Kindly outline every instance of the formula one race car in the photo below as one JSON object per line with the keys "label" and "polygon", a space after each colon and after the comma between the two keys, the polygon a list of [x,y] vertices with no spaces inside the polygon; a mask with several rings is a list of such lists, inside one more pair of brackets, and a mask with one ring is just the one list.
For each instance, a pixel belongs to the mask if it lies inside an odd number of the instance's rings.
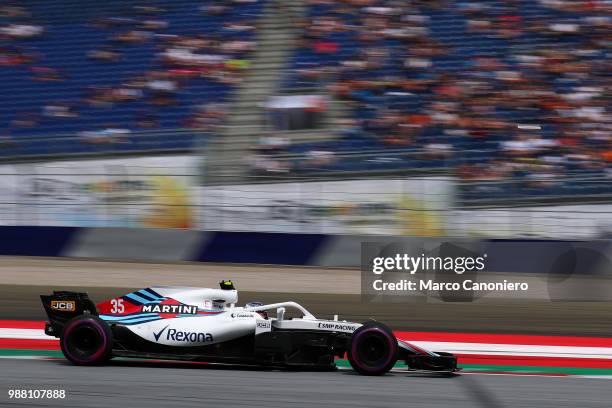
{"label": "formula one race car", "polygon": [[[393,368],[399,358],[411,369],[452,373],[458,370],[456,357],[448,353],[426,351],[414,345],[398,340],[388,327],[374,320],[363,324],[344,321],[318,319],[296,302],[266,304],[255,302],[241,307],[235,306],[238,296],[232,281],[222,281],[219,289],[179,287],[153,287],[144,289],[94,305],[86,293],[54,291],[52,295],[42,295],[41,299],[49,319],[45,327],[45,334],[60,338],[61,349],[68,360],[77,365],[89,365],[102,364],[114,356],[165,359],[174,359],[306,369],[335,369],[335,357],[347,356],[352,367],[363,375],[381,375]],[[285,317],[286,309],[291,309],[302,317]],[[274,310],[276,317],[269,317],[267,312]]]}

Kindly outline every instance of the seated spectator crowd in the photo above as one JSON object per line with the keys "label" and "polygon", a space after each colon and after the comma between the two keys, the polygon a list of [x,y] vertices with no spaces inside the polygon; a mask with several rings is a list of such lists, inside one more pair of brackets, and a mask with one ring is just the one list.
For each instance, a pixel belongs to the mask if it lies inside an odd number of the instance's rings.
{"label": "seated spectator crowd", "polygon": [[[250,52],[254,47],[257,19],[261,13],[264,0],[199,0],[123,2],[113,0],[90,8],[75,0],[63,0],[51,2],[1,2],[0,9],[0,156],[30,156],[69,153],[77,154],[122,150],[130,151],[188,149],[207,133],[213,132],[226,113],[227,99],[232,89],[243,80]],[[164,131],[169,129],[183,129],[175,133]]]}
{"label": "seated spectator crowd", "polygon": [[[326,88],[351,107],[352,116],[340,125],[342,130],[335,140],[259,147],[254,168],[257,173],[280,172],[299,174],[324,172],[387,171],[447,168],[466,181],[522,180],[525,187],[544,191],[561,186],[566,178],[578,174],[611,177],[612,161],[611,68],[612,2],[601,0],[491,0],[483,1],[419,0],[309,0],[309,16],[303,23],[303,34],[292,62],[292,70],[286,84],[287,88],[316,89]],[[279,157],[299,157],[280,164]]]}

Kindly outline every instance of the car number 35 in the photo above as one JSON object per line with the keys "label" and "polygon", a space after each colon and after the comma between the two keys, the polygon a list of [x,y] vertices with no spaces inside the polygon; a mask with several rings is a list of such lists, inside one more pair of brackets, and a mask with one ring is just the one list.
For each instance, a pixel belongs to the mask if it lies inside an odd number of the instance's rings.
{"label": "car number 35", "polygon": [[111,299],[111,313],[116,314],[120,314],[124,312],[125,310],[124,306],[123,299],[119,298],[120,299]]}

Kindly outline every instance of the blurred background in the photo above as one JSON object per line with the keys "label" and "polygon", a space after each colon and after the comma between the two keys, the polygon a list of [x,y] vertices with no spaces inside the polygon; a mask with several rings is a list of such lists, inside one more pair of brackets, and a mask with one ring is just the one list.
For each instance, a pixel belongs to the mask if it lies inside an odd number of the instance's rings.
{"label": "blurred background", "polygon": [[[96,303],[140,288],[161,285],[213,287],[222,279],[233,279],[243,302],[297,300],[318,316],[362,322],[373,317],[410,336],[447,341],[521,344],[518,350],[494,349],[460,363],[467,371],[557,375],[612,375],[612,241],[612,1],[602,0],[0,0],[0,320],[0,356],[25,358],[6,365],[0,384],[67,387],[74,407],[139,394],[136,404],[189,406],[202,395],[224,403],[309,406],[309,401],[359,406],[483,406],[610,406],[608,383],[539,379],[465,376],[459,381],[412,377],[406,386],[398,375],[372,387],[354,376],[331,380],[316,373],[316,382],[277,373],[249,373],[241,380],[239,370],[198,370],[196,378],[178,371],[141,375],[134,367],[80,370],[25,359],[62,357],[57,346],[42,334],[44,314],[38,295],[60,290],[87,291]],[[361,294],[361,243],[374,241],[389,250],[457,239],[489,252],[488,269],[478,280],[529,282],[529,292],[415,293],[408,301],[367,302]],[[254,387],[253,377],[263,378],[266,386]]]}
{"label": "blurred background", "polygon": [[186,228],[204,230],[429,236],[601,238],[612,232],[610,73],[611,5],[609,1],[517,0],[461,1],[431,0],[321,0],[131,1],[3,1],[0,12],[0,225]]}

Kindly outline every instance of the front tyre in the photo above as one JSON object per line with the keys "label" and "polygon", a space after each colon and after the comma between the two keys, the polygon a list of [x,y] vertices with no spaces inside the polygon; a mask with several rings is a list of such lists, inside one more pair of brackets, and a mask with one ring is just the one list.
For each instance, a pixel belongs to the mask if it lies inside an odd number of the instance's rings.
{"label": "front tyre", "polygon": [[388,327],[378,322],[368,322],[356,330],[351,338],[348,349],[348,359],[352,367],[359,373],[363,375],[380,375],[384,374],[393,368],[398,358],[399,349],[396,337]]}
{"label": "front tyre", "polygon": [[113,343],[111,330],[107,324],[98,317],[91,315],[82,315],[69,320],[64,327],[60,340],[61,349],[65,357],[72,363],[76,365],[92,365],[103,364],[111,358],[112,348]]}

